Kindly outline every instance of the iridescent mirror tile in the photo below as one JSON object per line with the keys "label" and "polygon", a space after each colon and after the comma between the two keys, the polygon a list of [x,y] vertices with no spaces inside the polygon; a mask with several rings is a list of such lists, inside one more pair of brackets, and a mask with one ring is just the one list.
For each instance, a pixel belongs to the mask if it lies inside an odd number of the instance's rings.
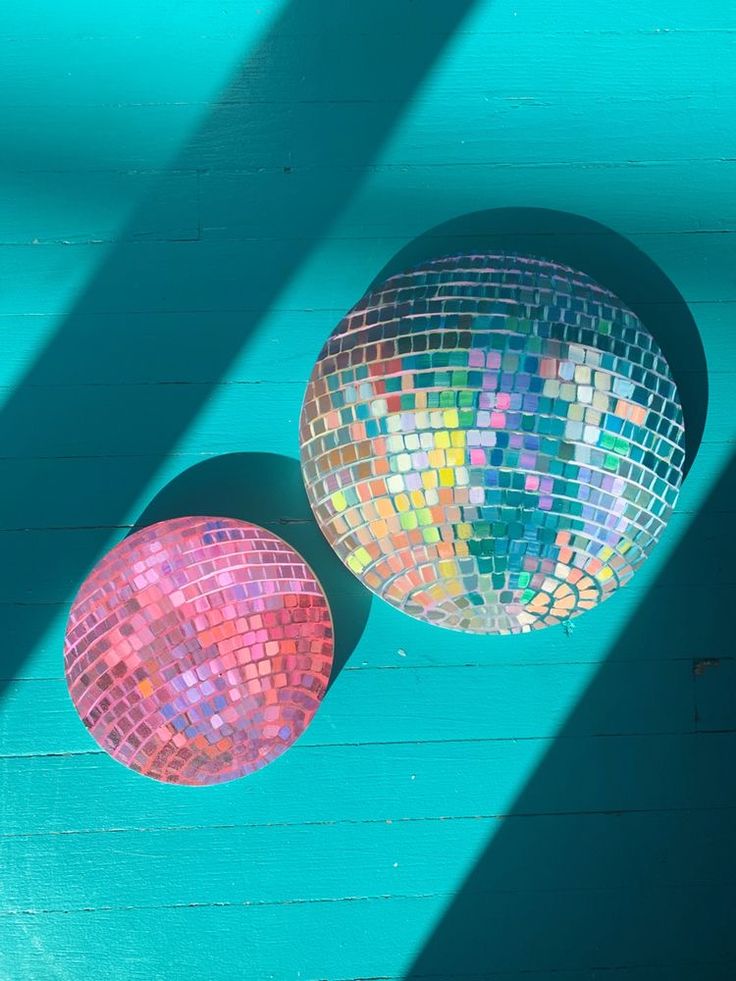
{"label": "iridescent mirror tile", "polygon": [[516,633],[560,623],[596,605],[629,580],[657,542],[677,499],[684,459],[684,430],[678,395],[667,364],[644,324],[614,295],[582,273],[545,260],[509,255],[464,255],[438,259],[391,278],[363,298],[340,323],[323,347],[310,379],[302,408],[300,435],[303,476],[317,521],[340,558],[371,590],[406,613],[449,628],[480,633]]}

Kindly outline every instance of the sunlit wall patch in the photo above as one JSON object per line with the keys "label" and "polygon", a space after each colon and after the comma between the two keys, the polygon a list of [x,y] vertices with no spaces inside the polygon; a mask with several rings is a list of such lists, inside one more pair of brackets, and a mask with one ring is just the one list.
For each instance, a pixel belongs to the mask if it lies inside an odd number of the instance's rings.
{"label": "sunlit wall patch", "polygon": [[302,558],[280,538],[257,526],[229,518],[193,517],[164,521],[136,532],[105,555],[81,587],[70,612],[65,642],[65,673],[74,706],[97,742],[118,761],[139,772],[162,781],[186,784],[210,784],[230,780],[261,768],[285,751],[308,725],[327,687],[333,656],[332,618],[322,588]]}
{"label": "sunlit wall patch", "polygon": [[582,273],[543,259],[500,254],[451,256],[431,261],[390,279],[366,295],[339,324],[322,349],[306,390],[300,424],[302,467],[309,498],[322,531],[345,564],[376,594],[410,615],[450,628],[479,633],[518,633],[556,624],[593,607],[627,582],[655,545],[677,500],[684,460],[684,428],[676,386],[659,348],[640,320],[614,295]]}

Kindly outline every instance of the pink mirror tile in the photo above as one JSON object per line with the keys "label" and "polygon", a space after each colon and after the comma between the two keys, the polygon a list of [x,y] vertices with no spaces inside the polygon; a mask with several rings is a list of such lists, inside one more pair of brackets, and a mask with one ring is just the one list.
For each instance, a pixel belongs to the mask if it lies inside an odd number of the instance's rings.
{"label": "pink mirror tile", "polygon": [[82,720],[100,746],[122,764],[159,781],[201,786],[231,780],[263,767],[284,752],[309,724],[326,690],[333,658],[332,621],[326,597],[312,570],[290,546],[271,532],[249,523],[222,517],[187,517],[162,522],[138,531],[113,548],[96,566],[81,587],[70,612],[65,642],[65,673],[71,697]]}

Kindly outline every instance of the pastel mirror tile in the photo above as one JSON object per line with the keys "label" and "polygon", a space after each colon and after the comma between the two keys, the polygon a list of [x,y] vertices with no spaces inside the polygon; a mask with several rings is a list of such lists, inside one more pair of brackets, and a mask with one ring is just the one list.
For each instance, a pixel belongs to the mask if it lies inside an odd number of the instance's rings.
{"label": "pastel mirror tile", "polygon": [[524,632],[563,622],[598,604],[628,582],[657,542],[676,502],[684,463],[684,424],[675,384],[658,346],[638,317],[615,296],[585,274],[543,259],[510,255],[462,255],[438,259],[391,278],[364,297],[339,324],[325,344],[312,373],[302,407],[300,434],[303,476],[317,521],[340,558],[371,590],[407,614],[456,630],[499,634]]}

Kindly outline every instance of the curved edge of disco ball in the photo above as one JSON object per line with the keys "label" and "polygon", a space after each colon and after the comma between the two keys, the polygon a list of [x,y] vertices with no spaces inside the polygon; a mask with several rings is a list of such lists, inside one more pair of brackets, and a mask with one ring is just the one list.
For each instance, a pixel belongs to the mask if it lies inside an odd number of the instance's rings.
{"label": "curved edge of disco ball", "polygon": [[426,261],[455,254],[496,252],[523,255],[552,261],[585,273],[616,296],[637,315],[655,340],[668,364],[680,398],[685,430],[685,460],[682,473],[685,479],[695,459],[702,439],[708,407],[709,389],[706,357],[699,331],[689,307],[674,283],[651,258],[629,239],[604,224],[574,213],[538,208],[515,207],[481,210],[461,215],[431,228],[402,247],[376,275],[366,291],[371,291],[391,276],[404,272]]}
{"label": "curved edge of disco ball", "polygon": [[[385,266],[378,279],[364,294],[351,309],[351,313],[374,305],[375,293],[381,293],[388,282],[397,277],[437,266],[441,268],[452,267],[453,262],[465,259],[477,260],[494,259],[507,263],[515,260],[548,264],[587,282],[596,290],[601,290],[610,297],[611,302],[627,309],[641,323],[641,327],[656,340],[638,314],[606,283],[589,271],[575,267],[574,260],[569,258],[564,261],[546,255],[542,256],[532,248],[521,249],[516,242],[513,247],[480,243],[477,238],[460,243],[457,237],[442,239],[431,237],[419,240],[423,251],[411,255],[415,243],[400,251],[390,264]],[[538,628],[531,624],[528,629],[512,630],[474,630],[465,626],[436,621],[435,625],[458,632],[492,636],[530,632]],[[356,577],[373,593],[407,616],[434,623],[430,618],[420,616],[387,597],[383,593],[369,584],[356,572]],[[345,317],[336,326],[332,336],[339,331],[345,322]],[[580,610],[565,619],[565,623],[585,611]],[[304,465],[305,449],[302,443],[300,456]],[[299,422],[301,427],[304,410],[303,403]],[[602,595],[600,602],[610,597],[611,593]],[[430,245],[421,259],[427,240]],[[675,409],[681,410],[675,397]],[[309,376],[313,380],[317,369]]]}
{"label": "curved edge of disco ball", "polygon": [[[245,517],[238,517],[231,514],[191,513],[181,508],[173,508],[177,512],[148,520],[149,512],[155,511],[160,497],[164,497],[166,489],[176,483],[176,477],[149,505],[131,530],[102,555],[90,570],[78,589],[70,606],[66,622],[64,646],[65,676],[68,641],[67,634],[72,614],[80,598],[84,600],[83,591],[97,569],[109,560],[111,555],[131,544],[134,539],[161,526],[186,519],[190,521],[214,521],[227,520],[240,524],[252,526],[271,535],[289,547],[305,565],[325,598],[333,639],[330,677],[325,692],[329,689],[335,674],[335,619],[329,595],[316,571],[298,548],[271,528]],[[292,742],[284,746],[273,756],[261,760],[245,773],[225,776],[211,775],[206,779],[171,779],[146,771],[136,764],[119,759],[98,737],[94,730],[86,724],[75,703],[67,683],[67,694],[79,720],[95,743],[115,763],[138,777],[171,787],[208,788],[234,782],[261,771],[285,754],[303,735],[304,729]],[[310,718],[305,729],[312,723]]]}
{"label": "curved edge of disco ball", "polygon": [[155,495],[139,517],[131,533],[162,520],[202,513],[245,521],[259,526],[281,538],[302,557],[316,578],[326,597],[333,625],[333,664],[328,686],[329,690],[360,640],[369,614],[372,594],[366,590],[334,553],[315,521],[303,484],[299,460],[268,452],[243,452],[220,455],[200,462],[178,474]]}

